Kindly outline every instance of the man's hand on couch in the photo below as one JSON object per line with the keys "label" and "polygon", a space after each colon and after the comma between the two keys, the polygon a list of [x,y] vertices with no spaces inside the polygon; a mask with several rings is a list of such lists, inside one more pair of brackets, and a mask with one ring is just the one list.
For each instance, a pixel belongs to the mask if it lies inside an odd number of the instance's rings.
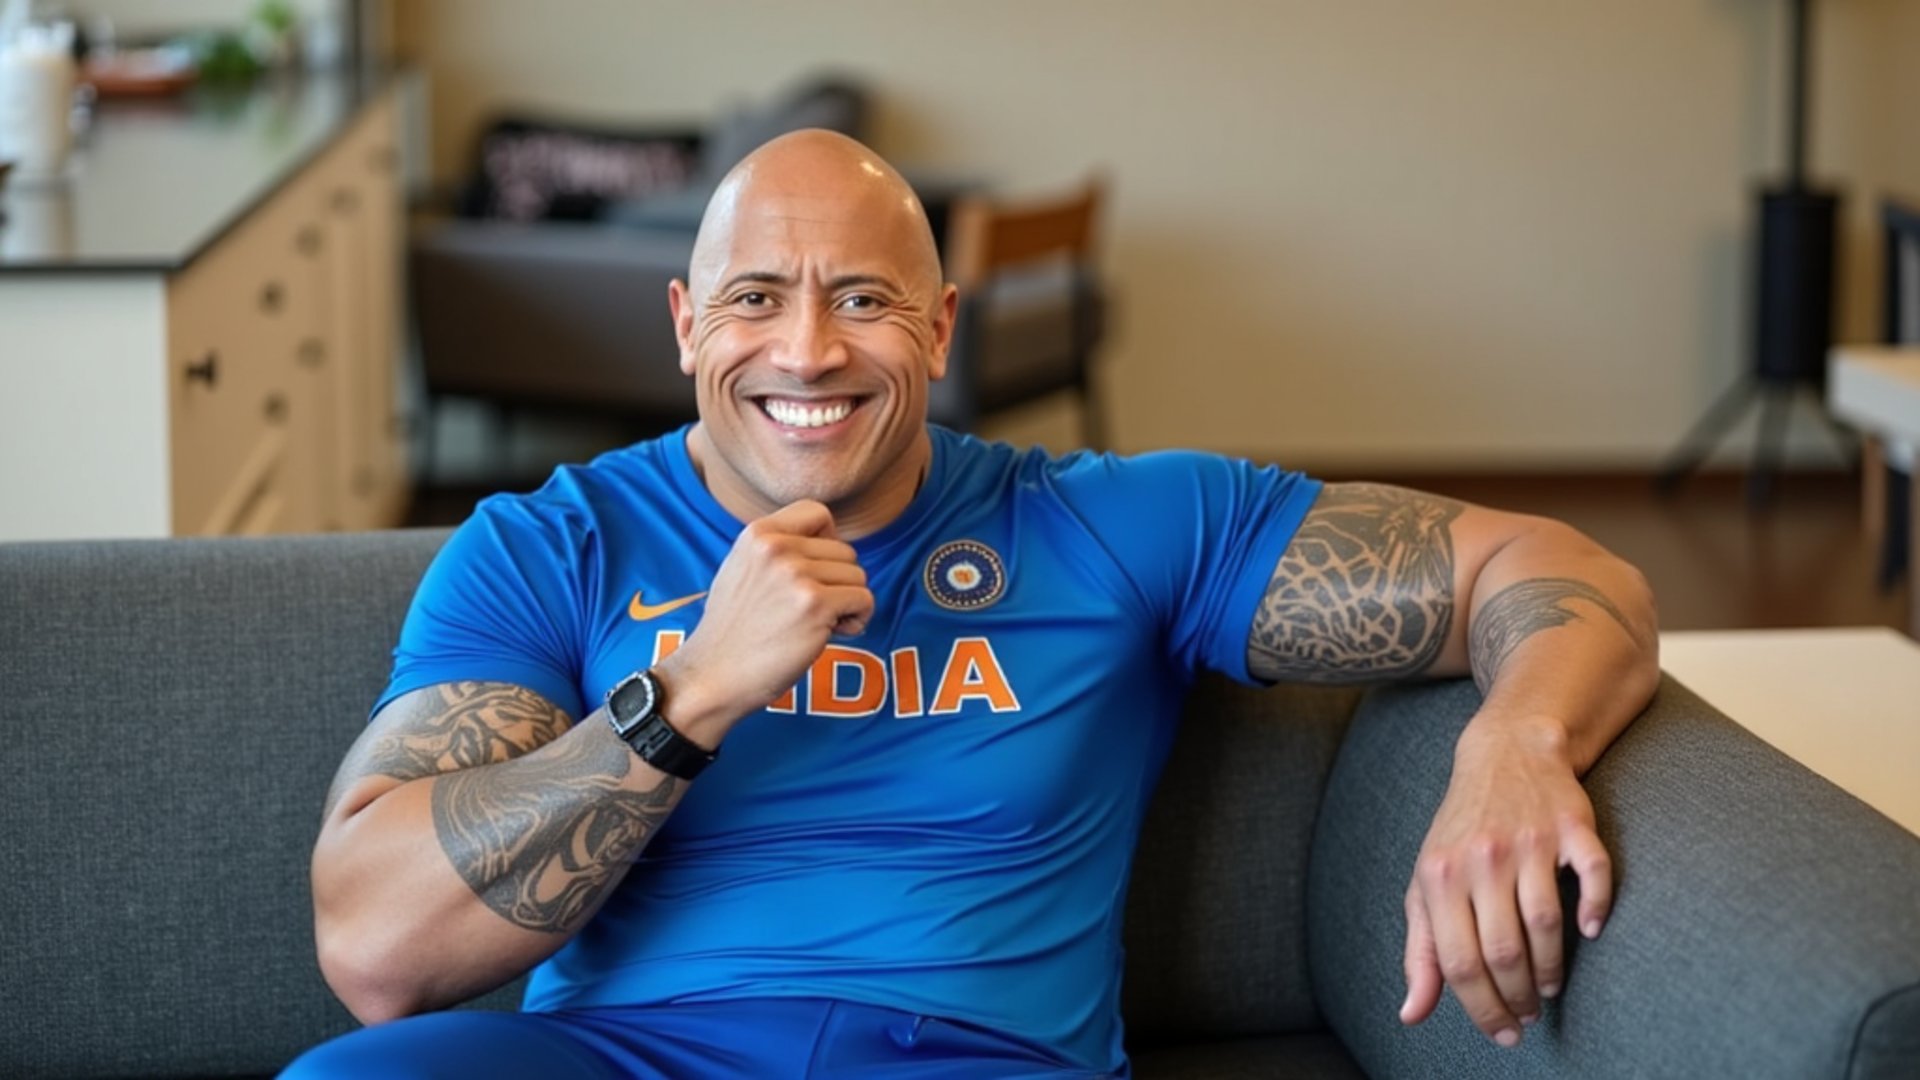
{"label": "man's hand on couch", "polygon": [[1419,1024],[1435,1010],[1444,984],[1450,986],[1477,1027],[1503,1046],[1518,1046],[1524,1027],[1538,1018],[1542,999],[1556,997],[1564,983],[1563,916],[1557,881],[1560,867],[1572,868],[1581,885],[1576,924],[1587,939],[1599,935],[1612,900],[1612,863],[1596,832],[1593,807],[1565,753],[1565,734],[1554,721],[1517,722],[1497,727],[1484,716],[1462,734],[1449,787],[1423,845],[1406,898],[1407,935],[1405,957],[1408,996],[1400,1014],[1404,1024]]}

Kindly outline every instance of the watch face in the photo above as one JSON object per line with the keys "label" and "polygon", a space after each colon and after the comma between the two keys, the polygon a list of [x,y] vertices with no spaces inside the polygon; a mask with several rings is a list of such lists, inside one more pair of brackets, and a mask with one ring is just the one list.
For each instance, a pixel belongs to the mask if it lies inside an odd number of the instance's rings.
{"label": "watch face", "polygon": [[654,711],[656,699],[656,685],[649,673],[641,672],[629,677],[616,686],[608,698],[609,709],[617,731],[624,736],[636,727]]}

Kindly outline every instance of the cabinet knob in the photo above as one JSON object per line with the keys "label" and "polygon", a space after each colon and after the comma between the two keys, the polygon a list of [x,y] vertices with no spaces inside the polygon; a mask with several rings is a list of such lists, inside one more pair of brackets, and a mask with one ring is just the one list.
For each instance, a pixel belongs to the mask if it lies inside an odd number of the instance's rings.
{"label": "cabinet knob", "polygon": [[326,352],[324,341],[310,337],[302,342],[298,351],[298,360],[304,366],[311,369],[315,369],[323,366],[325,360]]}
{"label": "cabinet knob", "polygon": [[277,314],[283,309],[285,301],[285,289],[279,281],[270,281],[261,290],[259,302],[262,311],[270,315]]}
{"label": "cabinet knob", "polygon": [[190,383],[197,381],[203,382],[210,389],[217,385],[218,375],[218,362],[217,351],[210,350],[203,358],[185,364],[184,373],[186,381]]}
{"label": "cabinet knob", "polygon": [[297,236],[296,247],[301,254],[310,257],[316,256],[320,252],[322,245],[322,236],[318,227],[309,226],[302,229]]}
{"label": "cabinet knob", "polygon": [[372,148],[369,155],[369,163],[374,171],[380,173],[389,173],[394,171],[399,161],[399,155],[397,149],[391,145],[382,145]]}
{"label": "cabinet knob", "polygon": [[332,208],[338,213],[348,213],[357,209],[359,204],[358,192],[351,188],[343,187],[335,190],[331,202]]}
{"label": "cabinet knob", "polygon": [[277,425],[285,422],[289,412],[289,403],[284,395],[276,393],[268,396],[265,401],[264,409],[265,417],[269,423]]}

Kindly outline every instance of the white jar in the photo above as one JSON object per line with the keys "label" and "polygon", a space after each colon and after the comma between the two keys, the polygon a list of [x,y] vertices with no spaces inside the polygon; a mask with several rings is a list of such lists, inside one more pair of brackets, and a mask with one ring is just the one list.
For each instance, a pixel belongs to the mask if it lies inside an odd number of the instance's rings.
{"label": "white jar", "polygon": [[71,113],[77,74],[72,55],[73,28],[70,22],[20,27],[5,41],[0,41],[0,160],[14,161],[18,179],[42,178],[63,173],[72,145]]}

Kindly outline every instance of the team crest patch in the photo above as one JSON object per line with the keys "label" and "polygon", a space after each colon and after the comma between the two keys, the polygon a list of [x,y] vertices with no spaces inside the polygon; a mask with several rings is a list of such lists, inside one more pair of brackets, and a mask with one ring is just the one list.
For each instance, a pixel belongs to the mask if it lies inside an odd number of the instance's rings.
{"label": "team crest patch", "polygon": [[982,609],[996,602],[1006,589],[1006,575],[1000,557],[989,547],[976,541],[960,540],[943,544],[927,560],[924,575],[924,585],[929,596],[940,606],[953,610],[967,611]]}

